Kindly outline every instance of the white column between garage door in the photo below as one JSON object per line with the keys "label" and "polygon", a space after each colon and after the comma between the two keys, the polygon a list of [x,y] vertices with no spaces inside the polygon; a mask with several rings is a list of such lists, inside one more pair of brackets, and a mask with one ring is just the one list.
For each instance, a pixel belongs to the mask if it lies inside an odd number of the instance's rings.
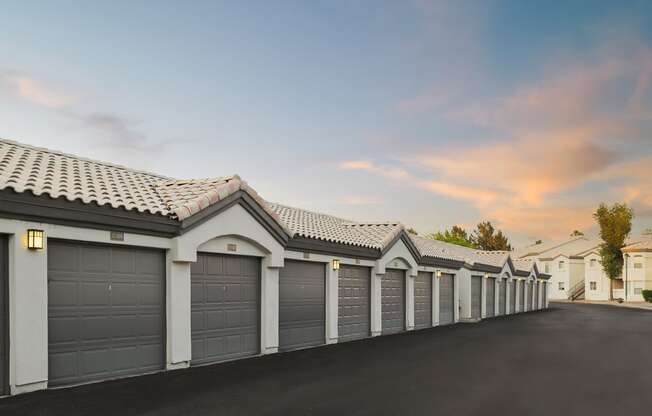
{"label": "white column between garage door", "polygon": [[439,285],[439,280],[437,277],[437,272],[432,273],[432,300],[433,298],[432,322],[433,326],[439,325],[439,311],[440,307],[439,290],[440,290]]}
{"label": "white column between garage door", "polygon": [[406,286],[405,284],[406,312],[406,323],[405,321],[406,330],[413,330],[415,326],[415,301],[414,294],[415,282],[416,276],[411,276],[408,270],[405,274]]}
{"label": "white column between garage door", "polygon": [[332,259],[326,266],[326,324],[325,322],[326,332],[325,336],[327,344],[338,343],[338,327],[339,291],[339,270],[333,270]]}

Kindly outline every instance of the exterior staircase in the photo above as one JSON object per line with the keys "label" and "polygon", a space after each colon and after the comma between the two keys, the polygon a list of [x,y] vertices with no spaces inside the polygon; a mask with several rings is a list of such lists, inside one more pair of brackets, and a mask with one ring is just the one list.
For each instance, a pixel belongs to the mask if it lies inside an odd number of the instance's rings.
{"label": "exterior staircase", "polygon": [[585,297],[585,284],[584,280],[582,280],[574,285],[570,290],[569,293],[569,299],[572,301],[579,300],[583,300]]}

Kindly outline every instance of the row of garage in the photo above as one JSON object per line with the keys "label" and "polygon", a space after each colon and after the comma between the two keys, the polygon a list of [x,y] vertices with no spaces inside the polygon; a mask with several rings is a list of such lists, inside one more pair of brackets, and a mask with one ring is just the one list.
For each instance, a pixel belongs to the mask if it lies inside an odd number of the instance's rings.
{"label": "row of garage", "polygon": [[547,296],[536,291],[546,278],[531,263],[515,269],[508,253],[484,253],[408,234],[406,226],[397,222],[361,223],[265,201],[238,175],[203,179],[174,179],[0,139],[0,396],[214,363],[451,324],[534,309],[528,298],[545,307]]}
{"label": "row of garage", "polygon": [[[48,245],[48,352],[50,386],[67,385],[157,371],[165,367],[165,256],[162,250],[52,240]],[[246,256],[200,253],[191,269],[191,297],[192,365],[211,364],[260,354],[260,258]],[[287,260],[279,275],[279,352],[325,344],[326,300],[326,263]],[[371,268],[352,265],[342,265],[338,273],[338,322],[339,342],[368,338],[371,334]],[[415,328],[433,327],[433,305],[439,305],[439,325],[454,323],[454,306],[453,275],[445,274],[440,277],[439,302],[433,302],[433,273],[419,272],[414,284]],[[406,270],[387,269],[381,281],[382,334],[391,334],[406,331]]]}
{"label": "row of garage", "polygon": [[[49,386],[66,385],[156,371],[165,368],[165,253],[161,250],[52,240],[48,245],[48,316]],[[260,354],[261,259],[249,256],[200,253],[191,268],[191,297],[192,365],[211,364]],[[287,260],[279,275],[279,352],[326,344],[326,263],[292,260]],[[343,264],[338,271],[338,323],[339,343],[371,336],[371,268]],[[440,326],[455,322],[454,275],[443,273],[438,279],[438,291],[434,289],[432,272],[420,271],[414,280],[414,329],[432,328],[436,315]],[[381,280],[382,335],[406,331],[406,270],[387,268]],[[516,310],[516,280],[472,276],[471,295],[473,305],[472,318],[481,319],[482,290],[485,286],[485,318]],[[531,296],[538,286],[527,283],[521,286]],[[532,310],[532,305],[526,301],[518,312]],[[510,307],[507,302],[507,285],[510,289]]]}
{"label": "row of garage", "polygon": [[[48,386],[77,384],[163,370],[166,362],[166,275],[164,250],[51,239],[48,243]],[[192,365],[212,364],[261,354],[261,259],[257,257],[200,252],[191,267],[191,319]],[[287,259],[279,274],[278,297],[278,351],[286,351],[326,344],[327,263]],[[342,264],[338,271],[337,325],[340,343],[371,337],[372,304],[371,267]],[[538,286],[524,281],[473,275],[471,279],[471,319],[478,319],[532,310],[532,300]],[[414,330],[455,323],[455,305],[454,274],[421,271],[413,278]],[[407,330],[407,285],[409,278],[406,270],[387,268],[381,279],[381,326],[383,335],[398,333]],[[8,352],[6,342],[0,345],[3,390],[7,391]],[[7,270],[7,238],[0,238],[0,265]],[[0,295],[4,324],[8,308],[6,277]]]}

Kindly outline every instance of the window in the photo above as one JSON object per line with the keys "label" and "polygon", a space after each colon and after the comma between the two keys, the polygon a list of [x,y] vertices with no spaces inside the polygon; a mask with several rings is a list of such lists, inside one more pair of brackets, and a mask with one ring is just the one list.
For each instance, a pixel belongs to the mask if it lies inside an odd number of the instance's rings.
{"label": "window", "polygon": [[558,289],[562,291],[565,290],[564,283],[565,282],[559,282],[558,285]]}
{"label": "window", "polygon": [[597,290],[597,282],[592,281],[591,283],[590,281],[590,290],[594,291]]}
{"label": "window", "polygon": [[635,269],[640,269],[644,266],[643,265],[642,263],[635,262],[633,266],[634,266]]}
{"label": "window", "polygon": [[637,287],[635,288],[634,289],[634,294],[639,295],[642,293],[642,288],[638,287]]}
{"label": "window", "polygon": [[595,259],[590,259],[590,267],[593,268],[596,266],[597,262],[597,260]]}
{"label": "window", "polygon": [[561,260],[563,261],[559,261],[558,266],[559,270],[563,270],[565,266],[565,261]]}
{"label": "window", "polygon": [[548,273],[550,273],[550,265],[547,261],[544,265],[546,275]]}

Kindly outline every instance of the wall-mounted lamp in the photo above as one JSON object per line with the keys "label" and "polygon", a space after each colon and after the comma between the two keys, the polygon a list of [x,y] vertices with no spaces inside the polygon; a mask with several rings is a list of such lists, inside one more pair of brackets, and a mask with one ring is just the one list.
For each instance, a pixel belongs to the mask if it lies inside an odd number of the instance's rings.
{"label": "wall-mounted lamp", "polygon": [[489,278],[489,274],[487,273],[485,273],[484,276],[485,279],[488,279]]}
{"label": "wall-mounted lamp", "polygon": [[437,270],[436,273],[436,277],[440,278],[442,276],[442,272],[441,270]]}
{"label": "wall-mounted lamp", "polygon": [[35,229],[27,229],[27,248],[31,250],[38,250],[43,249],[44,243],[44,231]]}
{"label": "wall-mounted lamp", "polygon": [[332,262],[332,269],[336,271],[339,270],[340,266],[340,261],[337,259],[333,259]]}

